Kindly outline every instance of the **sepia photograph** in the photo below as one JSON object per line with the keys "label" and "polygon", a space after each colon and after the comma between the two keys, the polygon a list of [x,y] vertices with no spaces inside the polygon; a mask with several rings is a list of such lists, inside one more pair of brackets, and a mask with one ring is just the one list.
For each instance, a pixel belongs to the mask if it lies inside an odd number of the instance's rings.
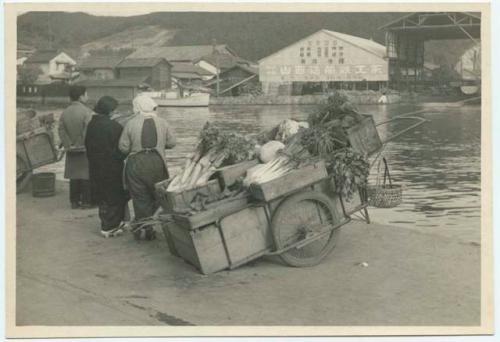
{"label": "sepia photograph", "polygon": [[490,127],[490,4],[332,4],[175,4],[10,3],[6,5],[6,169],[7,331],[8,337],[153,336],[433,335],[493,334],[492,239]]}

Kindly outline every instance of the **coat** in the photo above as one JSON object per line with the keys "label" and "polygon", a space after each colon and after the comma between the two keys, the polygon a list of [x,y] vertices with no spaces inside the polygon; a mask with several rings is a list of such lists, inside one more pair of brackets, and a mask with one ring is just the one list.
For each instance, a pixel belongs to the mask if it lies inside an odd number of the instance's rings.
{"label": "coat", "polygon": [[63,111],[59,120],[59,124],[58,131],[61,142],[66,152],[65,170],[64,177],[71,179],[89,179],[88,168],[88,162],[84,144],[87,125],[91,119],[93,112],[81,102],[75,101]]}
{"label": "coat", "polygon": [[119,143],[119,148],[122,153],[129,156],[142,151],[143,150],[142,141],[142,130],[145,119],[149,118],[153,118],[156,128],[157,145],[154,149],[160,156],[162,159],[168,173],[168,170],[165,155],[165,149],[173,148],[176,144],[176,141],[172,131],[166,120],[155,115],[150,115],[138,114],[129,121],[128,121],[121,135]]}
{"label": "coat", "polygon": [[98,114],[93,116],[87,127],[85,143],[89,165],[89,173],[93,199],[98,203],[106,203],[111,205],[124,203],[129,198],[123,187],[122,176],[125,156],[118,150],[118,143],[123,129],[120,124],[112,120],[106,115],[100,115]]}

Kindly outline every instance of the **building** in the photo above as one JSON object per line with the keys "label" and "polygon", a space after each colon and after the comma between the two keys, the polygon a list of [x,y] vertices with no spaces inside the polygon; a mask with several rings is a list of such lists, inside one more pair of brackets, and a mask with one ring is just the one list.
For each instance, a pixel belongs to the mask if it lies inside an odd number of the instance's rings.
{"label": "building", "polygon": [[130,79],[132,80],[140,78],[145,78],[147,83],[156,90],[163,90],[171,87],[171,73],[172,65],[163,58],[158,57],[152,58],[131,58],[127,57],[127,58],[118,63],[116,67],[116,77],[123,80]]}
{"label": "building", "polygon": [[61,76],[63,73],[67,73],[73,77],[72,71],[77,62],[64,52],[60,52],[56,50],[40,50],[35,52],[24,61],[24,66],[38,67],[42,73],[39,77],[39,82],[50,82],[54,76],[57,77]]}
{"label": "building", "polygon": [[124,59],[120,56],[88,56],[87,58],[83,59],[77,67],[80,73],[81,80],[87,79],[94,80],[108,80],[116,78],[116,73],[115,69],[118,64]]}
{"label": "building", "polygon": [[265,94],[272,95],[298,95],[325,91],[329,89],[378,89],[386,85],[388,78],[388,63],[385,57],[387,48],[371,40],[323,29],[264,58],[259,61],[259,77],[262,84],[262,89]]}
{"label": "building", "polygon": [[[244,94],[251,89],[254,89],[259,83],[258,68],[249,66],[245,64],[235,64],[230,68],[225,70],[220,73],[218,79],[214,78],[209,82],[205,84],[212,89],[212,93],[221,96],[238,96]],[[217,82],[218,84],[218,91],[217,88]]]}
{"label": "building", "polygon": [[216,54],[212,53],[202,57],[195,62],[196,65],[210,72],[214,75],[218,72],[222,72],[231,68],[238,64],[247,65],[245,66],[251,67],[256,66],[251,62],[230,54]]}
{"label": "building", "polygon": [[99,98],[103,96],[111,96],[118,100],[121,103],[126,103],[130,104],[132,100],[139,92],[139,87],[147,82],[148,76],[140,77],[125,79],[94,80],[88,80],[80,81],[76,84],[82,85],[86,87],[90,103],[96,103]]}
{"label": "building", "polygon": [[182,46],[149,47],[139,49],[126,57],[131,59],[140,58],[163,58],[172,63],[177,62],[194,63],[203,57],[212,54],[215,50],[220,54],[227,54],[236,56],[235,52],[226,45],[223,44],[219,45],[204,45]]}
{"label": "building", "polygon": [[214,75],[210,72],[205,69],[198,66],[189,62],[188,63],[172,62],[172,77],[178,80],[198,80],[205,81],[211,79]]}

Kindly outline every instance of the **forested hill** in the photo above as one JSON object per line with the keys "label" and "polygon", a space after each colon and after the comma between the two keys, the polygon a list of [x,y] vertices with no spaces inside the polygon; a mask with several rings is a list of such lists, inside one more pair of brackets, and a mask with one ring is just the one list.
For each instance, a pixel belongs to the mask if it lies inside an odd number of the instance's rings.
{"label": "forested hill", "polygon": [[83,13],[49,12],[29,12],[18,17],[18,38],[19,42],[41,48],[47,47],[50,40],[53,48],[74,48],[134,27],[152,25],[177,32],[168,45],[184,45],[211,44],[214,38],[219,43],[229,44],[241,57],[257,60],[274,52],[322,28],[373,39],[381,43],[384,41],[384,33],[376,29],[381,25],[402,15],[402,13],[208,13],[194,12],[182,13],[162,12],[130,17],[113,17],[95,16]]}

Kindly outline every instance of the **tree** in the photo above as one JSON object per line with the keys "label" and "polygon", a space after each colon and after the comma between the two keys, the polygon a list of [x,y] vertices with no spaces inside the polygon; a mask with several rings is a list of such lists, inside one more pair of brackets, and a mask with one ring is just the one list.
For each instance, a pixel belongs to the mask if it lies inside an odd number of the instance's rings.
{"label": "tree", "polygon": [[19,74],[19,78],[22,84],[33,84],[38,78],[42,73],[41,69],[39,67],[31,65],[27,65],[29,66],[23,66],[19,69],[18,74]]}

